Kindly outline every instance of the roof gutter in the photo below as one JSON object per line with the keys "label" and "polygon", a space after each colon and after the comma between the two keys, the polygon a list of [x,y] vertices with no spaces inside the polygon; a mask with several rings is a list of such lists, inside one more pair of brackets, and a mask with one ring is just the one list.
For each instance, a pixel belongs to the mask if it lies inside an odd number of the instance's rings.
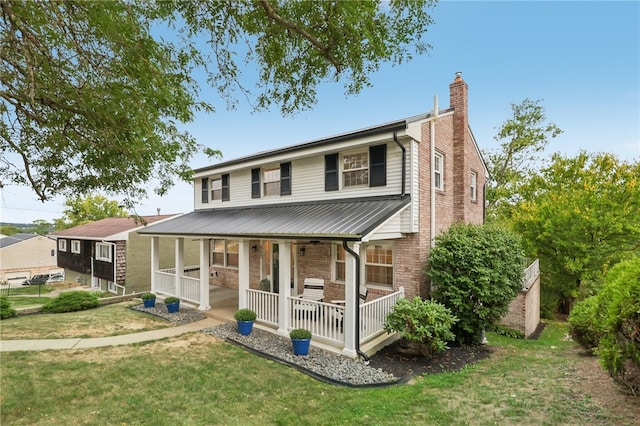
{"label": "roof gutter", "polygon": [[400,143],[397,137],[397,130],[393,130],[393,139],[394,141],[402,151],[402,173],[401,180],[402,178],[401,187],[401,194],[404,198],[406,191],[406,149],[403,144]]}
{"label": "roof gutter", "polygon": [[358,355],[363,358],[363,359],[367,365],[369,362],[369,357],[365,353],[360,350],[360,308],[359,304],[360,284],[360,256],[347,245],[347,240],[343,240],[343,246],[344,250],[354,257],[356,266],[355,271],[356,280],[355,285],[356,314],[355,321],[356,328],[355,329],[355,348]]}

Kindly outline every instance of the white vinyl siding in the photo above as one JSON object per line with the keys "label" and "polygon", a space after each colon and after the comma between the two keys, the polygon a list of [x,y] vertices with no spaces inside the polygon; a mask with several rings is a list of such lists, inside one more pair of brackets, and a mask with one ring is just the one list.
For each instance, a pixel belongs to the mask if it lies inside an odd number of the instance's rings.
{"label": "white vinyl siding", "polygon": [[[387,143],[387,185],[373,188],[366,185],[345,188],[342,182],[342,175],[338,191],[325,191],[324,178],[325,168],[324,155],[333,151],[326,150],[316,155],[305,157],[291,158],[291,195],[256,198],[251,198],[251,169],[257,167],[267,167],[275,163],[269,161],[262,165],[253,163],[240,170],[229,170],[231,194],[230,201],[224,203],[224,207],[253,206],[280,202],[287,203],[342,199],[362,197],[390,195],[397,195],[401,193],[402,159],[402,152],[395,143]],[[201,204],[201,174],[194,179],[195,185],[195,210],[211,208],[210,204]],[[368,145],[358,149],[358,151],[368,151]],[[411,151],[407,149],[407,157],[410,156]],[[411,162],[411,158],[407,158],[407,164]],[[350,152],[354,149],[339,151]],[[410,176],[409,169],[406,176]],[[301,151],[298,155],[304,155]],[[283,163],[289,159],[283,159]]]}

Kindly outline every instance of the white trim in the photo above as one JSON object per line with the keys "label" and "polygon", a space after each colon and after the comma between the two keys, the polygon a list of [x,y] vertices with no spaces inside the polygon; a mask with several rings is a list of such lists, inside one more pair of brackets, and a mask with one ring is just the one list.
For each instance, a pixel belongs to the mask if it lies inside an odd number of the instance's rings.
{"label": "white trim", "polygon": [[[111,250],[112,244],[105,243],[101,242],[96,242],[96,256],[95,254],[96,260],[112,263],[110,262],[113,262],[113,254]],[[108,250],[108,256],[105,256],[107,257],[101,255],[100,250],[102,247],[106,247]],[[115,248],[115,244],[113,247]]]}
{"label": "white trim", "polygon": [[80,240],[74,239],[75,240],[71,240],[71,253],[78,254],[82,253],[81,252],[81,247]]}
{"label": "white trim", "polygon": [[[434,188],[441,191],[445,191],[445,183],[444,185],[445,177],[445,159],[444,154],[436,150],[434,153],[434,158],[432,174],[433,180],[433,184]],[[440,184],[439,186],[435,183],[437,182],[436,177],[436,173],[439,173],[440,177]],[[440,168],[436,168],[436,159],[440,159]]]}
{"label": "white trim", "polygon": [[67,240],[65,239],[58,239],[58,251],[62,252],[66,252],[67,250]]}

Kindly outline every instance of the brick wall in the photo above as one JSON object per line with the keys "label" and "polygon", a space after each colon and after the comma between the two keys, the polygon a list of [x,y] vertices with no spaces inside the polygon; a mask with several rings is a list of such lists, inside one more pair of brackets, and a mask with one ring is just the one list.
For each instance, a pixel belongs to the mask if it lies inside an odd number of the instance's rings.
{"label": "brick wall", "polygon": [[525,337],[529,337],[536,329],[540,321],[540,276],[538,275],[529,289],[520,291],[514,300],[510,304],[508,313],[501,319],[500,323],[510,328],[521,331]]}

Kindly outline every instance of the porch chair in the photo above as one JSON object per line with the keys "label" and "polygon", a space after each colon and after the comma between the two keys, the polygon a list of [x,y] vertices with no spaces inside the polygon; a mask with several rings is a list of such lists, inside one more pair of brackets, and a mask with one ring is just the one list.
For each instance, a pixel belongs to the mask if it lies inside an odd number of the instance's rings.
{"label": "porch chair", "polygon": [[[301,299],[305,299],[320,302],[322,302],[324,298],[324,280],[319,278],[305,278],[304,282],[303,293],[298,297]],[[311,303],[306,303],[303,301],[297,301],[294,305],[294,310],[299,319],[303,317],[309,318],[311,316],[315,318],[318,310],[318,305]]]}
{"label": "porch chair", "polygon": [[[344,321],[344,310],[335,309],[334,314],[335,315],[336,327],[339,327],[341,331],[343,331]],[[359,288],[358,309],[359,306],[367,301],[368,289],[364,286],[361,285]],[[344,307],[346,300],[331,300],[331,303]]]}

